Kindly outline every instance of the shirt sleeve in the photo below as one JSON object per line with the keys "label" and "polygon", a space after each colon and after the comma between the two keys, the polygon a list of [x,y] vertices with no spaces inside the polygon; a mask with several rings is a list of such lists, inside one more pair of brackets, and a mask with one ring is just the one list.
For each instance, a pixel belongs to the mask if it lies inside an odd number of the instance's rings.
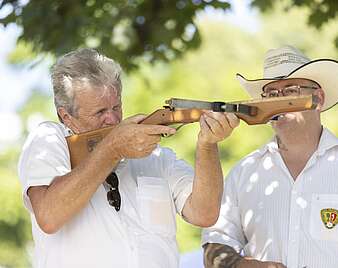
{"label": "shirt sleeve", "polygon": [[237,172],[234,169],[229,175],[226,180],[224,187],[224,191],[222,199],[222,203],[220,213],[218,220],[214,226],[208,228],[202,229],[202,245],[209,243],[215,243],[224,244],[234,248],[239,254],[247,242],[242,228],[240,211],[238,205],[237,191],[236,187],[235,182],[239,180]]}
{"label": "shirt sleeve", "polygon": [[194,171],[192,167],[185,161],[177,158],[175,153],[171,150],[167,148],[164,148],[164,153],[165,157],[164,158],[165,164],[163,164],[164,168],[165,175],[168,179],[169,184],[171,189],[177,213],[182,215],[182,211],[186,201],[192,192],[193,181],[194,177]]}
{"label": "shirt sleeve", "polygon": [[18,169],[19,178],[23,189],[23,198],[25,207],[31,212],[33,212],[29,198],[27,194],[27,191],[30,187],[35,186],[50,185],[53,180],[56,176],[61,176],[70,172],[71,169],[69,153],[63,129],[60,124],[50,122],[46,122],[39,125],[37,129],[30,133],[25,143],[19,160]]}

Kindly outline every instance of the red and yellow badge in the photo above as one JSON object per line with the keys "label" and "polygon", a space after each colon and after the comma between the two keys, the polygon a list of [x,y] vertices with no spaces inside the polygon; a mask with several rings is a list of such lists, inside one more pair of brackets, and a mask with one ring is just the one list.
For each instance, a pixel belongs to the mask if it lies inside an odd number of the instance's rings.
{"label": "red and yellow badge", "polygon": [[335,227],[336,224],[338,224],[338,210],[336,209],[331,208],[321,209],[321,217],[322,221],[327,229],[331,229]]}

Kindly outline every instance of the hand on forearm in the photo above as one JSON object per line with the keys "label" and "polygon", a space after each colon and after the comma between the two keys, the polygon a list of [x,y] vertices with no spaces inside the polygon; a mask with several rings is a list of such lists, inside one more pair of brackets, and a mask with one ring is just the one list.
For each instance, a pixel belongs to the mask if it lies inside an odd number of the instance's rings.
{"label": "hand on forearm", "polygon": [[202,144],[214,144],[220,142],[232,134],[233,129],[239,125],[239,119],[233,114],[222,113],[216,112],[209,112],[211,111],[205,113],[201,116],[200,123],[199,142]]}
{"label": "hand on forearm", "polygon": [[124,120],[117,126],[108,134],[107,138],[111,140],[111,147],[114,148],[114,152],[121,158],[141,158],[150,155],[152,151],[156,148],[161,139],[161,134],[173,134],[177,131],[175,129],[168,126],[159,125],[155,125],[137,124],[141,121],[146,117],[141,115],[137,115],[131,117]]}
{"label": "hand on forearm", "polygon": [[226,245],[215,243],[211,243],[204,245],[204,262],[205,268],[238,268],[238,264],[243,258],[231,247]]}
{"label": "hand on forearm", "polygon": [[243,258],[238,264],[239,265],[235,267],[238,268],[287,268],[283,264],[275,262],[264,262],[256,260]]}
{"label": "hand on forearm", "polygon": [[283,264],[275,262],[264,262],[252,259],[248,257],[243,257],[239,254],[231,247],[226,245],[215,243],[210,243],[205,245],[204,246],[204,262],[205,268],[287,268]]}

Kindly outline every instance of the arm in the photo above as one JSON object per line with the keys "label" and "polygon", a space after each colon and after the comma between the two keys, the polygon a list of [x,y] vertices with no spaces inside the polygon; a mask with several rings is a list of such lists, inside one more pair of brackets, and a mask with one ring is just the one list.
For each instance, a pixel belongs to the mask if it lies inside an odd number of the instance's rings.
{"label": "arm", "polygon": [[230,135],[234,127],[238,126],[239,122],[238,118],[232,114],[215,113],[209,112],[202,116],[200,122],[201,126],[201,130],[199,134],[196,151],[195,172],[195,176],[193,184],[193,189],[184,206],[182,214],[187,221],[195,225],[206,227],[213,225],[218,219],[223,190],[223,176],[218,153],[218,148],[217,143]]}
{"label": "arm", "polygon": [[30,199],[36,220],[40,227],[43,231],[50,234],[56,232],[86,205],[99,186],[110,172],[113,166],[116,166],[120,157],[116,154],[110,154],[110,150],[109,146],[104,146],[108,144],[108,139],[97,146],[96,150],[91,154],[77,167],[69,173],[62,176],[55,177],[50,186],[33,186],[28,189],[28,195]]}
{"label": "arm", "polygon": [[33,186],[28,189],[28,195],[31,202],[35,217],[41,229],[47,233],[53,233],[59,230],[62,226],[73,218],[79,211],[85,207],[99,186],[122,158],[139,158],[150,154],[160,140],[160,133],[173,133],[174,130],[165,126],[151,126],[142,125],[134,123],[121,124],[113,129],[80,164],[69,173],[55,178],[49,186]]}

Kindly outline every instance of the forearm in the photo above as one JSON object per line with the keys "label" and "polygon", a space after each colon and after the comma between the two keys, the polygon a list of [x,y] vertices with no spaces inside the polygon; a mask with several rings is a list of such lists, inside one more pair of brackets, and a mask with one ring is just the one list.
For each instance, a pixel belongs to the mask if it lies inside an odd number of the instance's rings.
{"label": "forearm", "polygon": [[190,223],[204,227],[212,226],[216,222],[219,215],[223,190],[223,176],[219,157],[217,144],[202,144],[198,142],[196,151],[195,174],[193,185],[193,190],[188,200],[187,208],[190,209],[184,210],[188,213],[183,215]]}
{"label": "forearm", "polygon": [[215,243],[210,243],[212,244],[207,244],[203,246],[204,250],[204,264],[206,268],[239,268],[239,264],[243,258],[231,247],[226,245]]}
{"label": "forearm", "polygon": [[99,144],[95,150],[78,166],[69,173],[63,176],[56,177],[49,186],[35,187],[31,187],[28,192],[33,208],[36,219],[42,230],[48,233],[53,233],[57,231],[67,222],[86,206],[93,195],[99,186],[105,179],[112,169],[119,162],[119,158],[110,153],[108,145],[103,144]]}

